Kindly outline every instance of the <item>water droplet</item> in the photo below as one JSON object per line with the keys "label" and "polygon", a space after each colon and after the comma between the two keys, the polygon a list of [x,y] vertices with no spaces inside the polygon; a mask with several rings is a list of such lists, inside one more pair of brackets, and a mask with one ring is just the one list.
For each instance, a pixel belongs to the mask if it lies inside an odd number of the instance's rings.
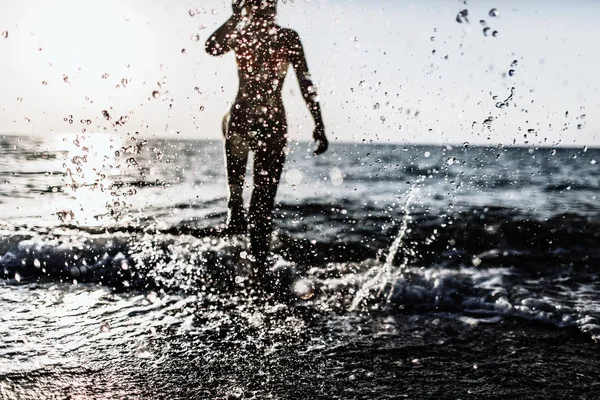
{"label": "water droplet", "polygon": [[181,48],[181,53],[184,54],[186,53],[186,49],[184,47],[182,50]]}
{"label": "water droplet", "polygon": [[483,26],[487,25],[486,24],[486,21],[484,20],[480,20],[480,24]]}
{"label": "water droplet", "polygon": [[298,297],[304,300],[308,300],[312,298],[315,294],[315,290],[314,285],[312,281],[308,279],[299,279],[294,285],[294,291]]}
{"label": "water droplet", "polygon": [[515,75],[516,73],[514,69],[510,69],[512,70],[509,70],[508,74],[510,75],[508,76],[512,76],[511,77]]}
{"label": "water droplet", "polygon": [[483,30],[483,34],[486,36],[488,36],[489,32],[492,29],[489,27],[485,27]]}
{"label": "water droplet", "polygon": [[126,115],[127,116],[122,116],[114,123],[119,126],[123,126],[128,120],[129,117]]}
{"label": "water droplet", "polygon": [[489,12],[489,16],[492,17],[497,17],[499,15],[499,11],[495,8],[492,8]]}
{"label": "water droplet", "polygon": [[458,23],[469,22],[467,16],[468,18],[468,10],[466,9],[462,9],[464,10],[460,10],[456,17],[456,20]]}
{"label": "water droplet", "polygon": [[138,164],[136,160],[134,160],[136,159],[132,157],[128,159],[127,158],[126,163],[129,165],[134,166],[138,166]]}
{"label": "water droplet", "polygon": [[205,109],[205,107],[204,106],[200,106],[199,109],[199,111],[204,111]]}
{"label": "water droplet", "polygon": [[193,35],[192,35],[190,39],[195,42],[198,42],[200,40],[200,36],[197,34]]}
{"label": "water droplet", "polygon": [[69,79],[68,75],[64,74],[63,73],[62,78],[65,83],[69,83]]}
{"label": "water droplet", "polygon": [[512,99],[514,95],[514,92],[515,88],[513,87],[512,86],[510,95],[503,101],[499,102],[497,102],[495,106],[498,108],[504,108],[509,106]]}
{"label": "water droplet", "polygon": [[8,32],[9,31],[6,30],[2,31],[2,32],[1,36],[6,39],[7,37],[8,39]]}
{"label": "water droplet", "polygon": [[510,65],[510,67],[514,67],[513,68],[517,66],[518,65],[518,61],[517,60],[513,60]]}
{"label": "water droplet", "polygon": [[160,98],[160,92],[156,90],[152,92],[152,97],[156,99]]}
{"label": "water droplet", "polygon": [[100,325],[100,330],[102,333],[106,333],[110,332],[110,326],[106,323],[104,323]]}
{"label": "water droplet", "polygon": [[379,103],[375,103],[373,107],[373,109],[377,110],[378,109],[380,108],[380,104]]}
{"label": "water droplet", "polygon": [[106,120],[110,120],[111,118],[111,117],[108,111],[106,110],[102,110],[102,114],[103,116]]}
{"label": "water droplet", "polygon": [[20,103],[22,102],[22,98],[21,97],[17,97],[16,100],[19,104]]}
{"label": "water droplet", "polygon": [[46,86],[49,84],[47,83],[49,82],[45,81],[40,82],[42,83],[42,85]]}
{"label": "water droplet", "polygon": [[335,167],[334,167],[330,169],[329,174],[330,179],[331,183],[335,186],[339,186],[343,183],[344,179],[343,173],[342,172],[339,168]]}
{"label": "water droplet", "polygon": [[212,9],[211,12],[214,16],[215,15],[219,13],[218,12],[216,9]]}
{"label": "water droplet", "polygon": [[296,169],[292,169],[286,173],[285,176],[285,180],[288,185],[295,186],[299,185],[302,182],[303,178],[303,174],[300,170]]}
{"label": "water droplet", "polygon": [[493,37],[497,37],[498,35],[498,31],[496,30],[494,30],[492,34]]}
{"label": "water droplet", "polygon": [[19,273],[17,271],[14,276],[14,279],[18,282],[22,281],[21,280],[21,277]]}

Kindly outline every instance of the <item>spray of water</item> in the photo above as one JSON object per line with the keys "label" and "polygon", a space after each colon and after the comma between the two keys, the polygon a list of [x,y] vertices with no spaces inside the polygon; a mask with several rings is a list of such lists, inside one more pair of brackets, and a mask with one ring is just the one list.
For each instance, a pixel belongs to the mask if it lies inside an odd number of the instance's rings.
{"label": "spray of water", "polygon": [[371,293],[376,292],[378,297],[382,297],[387,289],[389,291],[385,297],[387,305],[390,300],[393,293],[394,284],[401,278],[404,270],[408,262],[408,257],[405,256],[401,265],[395,269],[393,262],[397,254],[403,247],[403,241],[411,218],[409,210],[414,192],[418,182],[415,182],[410,188],[407,194],[406,200],[402,208],[403,214],[399,231],[389,250],[383,266],[376,268],[376,272],[374,276],[364,282],[355,297],[350,308],[350,312],[359,308],[364,299]]}

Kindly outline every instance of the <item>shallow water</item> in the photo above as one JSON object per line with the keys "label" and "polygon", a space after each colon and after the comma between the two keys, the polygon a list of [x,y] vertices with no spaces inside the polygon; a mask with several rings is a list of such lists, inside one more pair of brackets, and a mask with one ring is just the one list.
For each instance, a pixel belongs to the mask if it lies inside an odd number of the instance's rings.
{"label": "shallow water", "polygon": [[[147,141],[130,137],[100,135],[45,138],[7,137],[0,138],[0,308],[0,372],[2,392],[26,398],[60,396],[77,387],[84,396],[131,397],[294,397],[294,389],[279,376],[284,372],[311,388],[306,394],[326,395],[314,385],[326,375],[350,386],[328,387],[340,398],[400,394],[399,381],[385,375],[392,362],[419,368],[429,345],[453,354],[458,345],[452,341],[487,326],[484,337],[506,343],[501,351],[511,352],[509,325],[530,335],[570,336],[579,331],[591,352],[600,334],[600,267],[599,149],[542,149],[334,144],[326,157],[313,158],[307,144],[291,143],[278,200],[273,248],[275,267],[292,286],[302,276],[316,288],[311,301],[264,302],[249,278],[244,237],[226,239],[207,236],[205,229],[225,219],[225,185],[221,143],[190,141]],[[369,370],[368,352],[380,353],[389,347],[400,348],[401,357],[386,359]],[[413,363],[409,346],[414,346],[420,359]],[[542,324],[544,335],[530,324]],[[141,381],[156,380],[144,389]],[[102,389],[89,381],[101,381]]]}

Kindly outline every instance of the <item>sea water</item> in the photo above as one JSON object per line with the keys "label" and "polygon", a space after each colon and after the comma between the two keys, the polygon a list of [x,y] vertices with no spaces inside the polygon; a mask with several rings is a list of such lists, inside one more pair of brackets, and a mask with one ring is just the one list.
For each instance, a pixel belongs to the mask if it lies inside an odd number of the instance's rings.
{"label": "sea water", "polygon": [[[33,397],[56,386],[100,392],[86,377],[98,378],[113,397],[139,392],[139,377],[185,381],[168,386],[173,397],[184,386],[200,397],[216,392],[222,397],[264,393],[249,383],[256,372],[277,382],[278,369],[295,358],[326,361],[316,355],[342,348],[355,340],[389,334],[390,318],[450,319],[460,325],[499,324],[506,319],[538,321],[556,329],[578,329],[592,342],[600,337],[600,207],[600,150],[584,148],[433,146],[332,143],[329,153],[315,158],[308,143],[290,143],[274,216],[273,255],[276,268],[292,271],[315,287],[311,300],[292,304],[266,303],[257,297],[247,271],[247,244],[244,237],[222,238],[205,236],[205,228],[223,223],[226,215],[226,183],[221,142],[143,139],[125,135],[55,135],[40,137],[0,136],[0,376],[5,380],[1,389]],[[278,367],[270,371],[264,357],[276,360]]]}

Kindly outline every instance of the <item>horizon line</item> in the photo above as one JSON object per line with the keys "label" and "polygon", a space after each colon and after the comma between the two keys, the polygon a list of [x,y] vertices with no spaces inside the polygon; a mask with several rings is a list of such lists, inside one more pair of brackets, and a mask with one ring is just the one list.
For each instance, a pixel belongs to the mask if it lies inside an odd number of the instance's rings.
{"label": "horizon line", "polygon": [[[552,149],[556,148],[569,149],[583,149],[600,150],[600,144],[588,145],[590,144],[525,144],[501,143],[491,144],[479,142],[436,142],[431,143],[398,141],[397,142],[385,141],[375,141],[367,142],[361,141],[335,140],[329,140],[330,145],[334,143],[341,144],[387,145],[399,145],[425,147],[425,146],[440,147],[444,146],[459,147],[465,147],[465,143],[467,143],[467,147],[490,148],[496,148],[500,146],[503,148],[545,148]],[[222,138],[195,138],[182,136],[180,137],[154,136],[150,139],[155,140],[199,141],[216,142],[222,142]],[[97,131],[99,132],[88,132],[84,133],[74,132],[50,132],[51,135],[114,135],[119,133]],[[23,137],[30,137],[45,138],[44,134],[8,132],[0,132],[0,136]],[[288,142],[309,143],[314,143],[314,141],[306,140],[291,140]]]}

